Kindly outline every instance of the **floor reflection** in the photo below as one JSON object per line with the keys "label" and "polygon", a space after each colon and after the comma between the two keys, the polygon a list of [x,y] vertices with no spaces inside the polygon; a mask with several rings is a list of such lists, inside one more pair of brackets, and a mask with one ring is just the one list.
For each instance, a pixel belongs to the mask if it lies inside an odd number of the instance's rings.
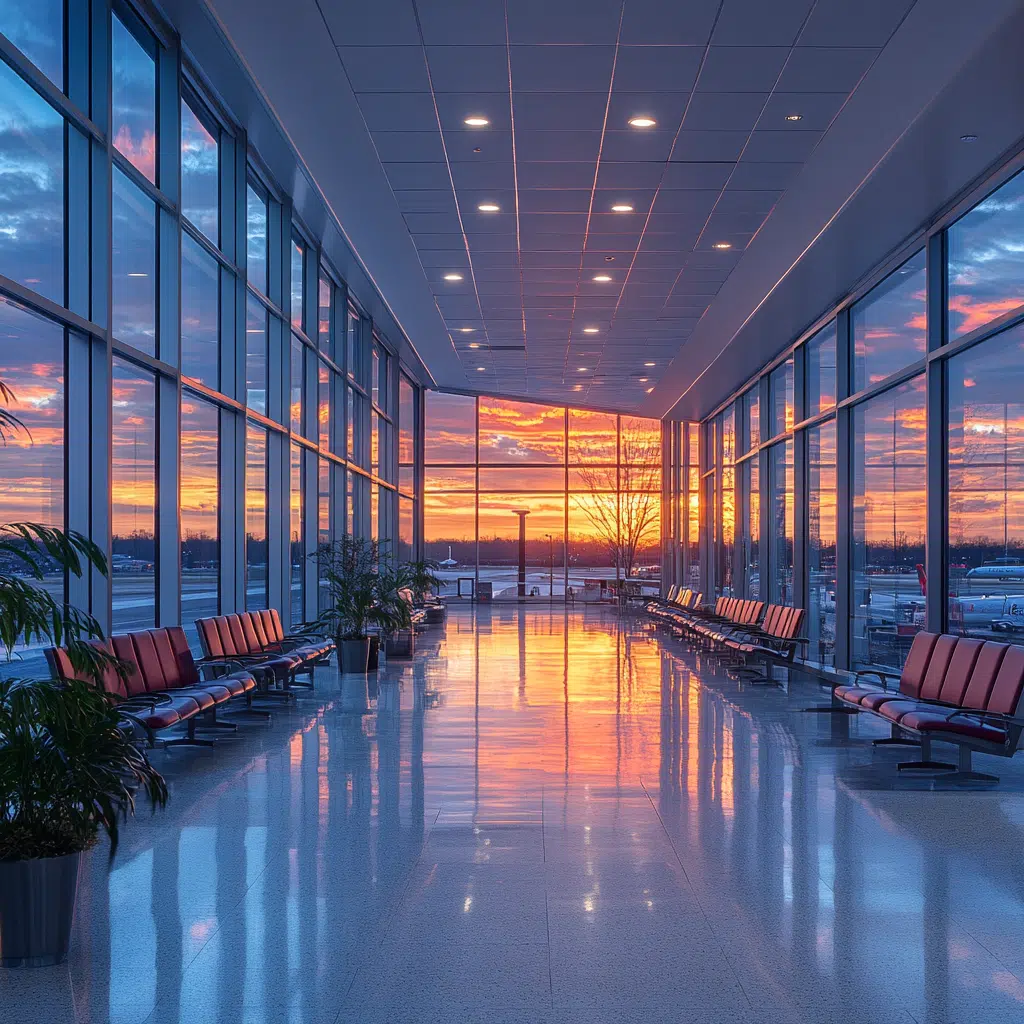
{"label": "floor reflection", "polygon": [[1002,787],[979,794],[893,786],[895,753],[869,748],[880,726],[851,720],[799,714],[820,696],[811,682],[791,681],[787,690],[744,687],[643,623],[600,609],[453,608],[446,629],[421,638],[414,660],[387,665],[369,690],[363,678],[320,673],[317,696],[220,740],[216,750],[156,752],[173,790],[167,812],[131,823],[112,869],[97,849],[83,871],[73,955],[62,969],[0,974],[0,1018],[17,1022],[224,1022],[228,1024],[364,1021],[807,1021],[997,1022],[1024,1019],[1024,878],[1019,870],[1024,814],[1024,768],[999,761]]}

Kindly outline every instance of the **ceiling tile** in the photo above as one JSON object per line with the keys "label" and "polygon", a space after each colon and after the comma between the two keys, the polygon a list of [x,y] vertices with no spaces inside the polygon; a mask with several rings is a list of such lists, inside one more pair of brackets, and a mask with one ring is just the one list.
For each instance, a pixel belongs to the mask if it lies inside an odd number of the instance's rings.
{"label": "ceiling tile", "polygon": [[733,162],[739,158],[749,134],[743,131],[692,131],[684,129],[679,135],[672,157],[673,161],[722,162]]}
{"label": "ceiling tile", "polygon": [[674,214],[687,214],[693,216],[707,216],[713,208],[721,193],[717,190],[707,189],[708,190],[664,189],[659,192],[654,204],[653,211],[655,215]]}
{"label": "ceiling tile", "polygon": [[443,162],[446,156],[439,132],[432,131],[372,132],[372,139],[382,163],[422,162]]}
{"label": "ceiling tile", "polygon": [[723,130],[748,132],[752,130],[769,97],[768,92],[697,92],[693,96],[686,114],[684,128],[688,130]]}
{"label": "ceiling tile", "polygon": [[724,191],[719,199],[715,208],[717,213],[750,213],[769,214],[783,193],[779,190],[761,190],[755,191],[730,188]]}
{"label": "ceiling tile", "polygon": [[595,167],[593,162],[560,162],[556,161],[534,162],[522,160],[521,155],[517,160],[518,181],[520,189],[546,189],[579,188],[589,189],[593,186]]}
{"label": "ceiling tile", "polygon": [[455,46],[427,46],[427,58],[434,90],[438,93],[451,92],[457,93],[484,92],[508,92],[508,74],[507,51],[505,45],[491,45]]}
{"label": "ceiling tile", "polygon": [[799,174],[803,167],[801,163],[767,162],[757,162],[744,160],[736,165],[736,169],[729,182],[730,188],[753,190],[784,190],[789,187]]}
{"label": "ceiling tile", "polygon": [[392,189],[399,190],[446,189],[450,190],[451,184],[447,168],[443,162],[385,163],[384,168]]}
{"label": "ceiling tile", "polygon": [[711,40],[713,44],[741,46],[792,46],[808,14],[816,0],[773,0],[769,3],[749,0],[725,0]]}
{"label": "ceiling tile", "polygon": [[775,88],[778,77],[790,52],[787,47],[745,46],[741,47],[712,45],[708,50],[708,55],[697,85],[697,90],[701,92],[770,92]]}
{"label": "ceiling tile", "polygon": [[733,171],[735,164],[720,162],[678,162],[674,161],[667,166],[663,188],[669,189],[719,189],[723,187]]}
{"label": "ceiling tile", "polygon": [[370,131],[406,131],[423,130],[437,124],[433,104],[429,90],[417,93],[385,92],[381,93],[361,93],[356,96],[364,119]]}
{"label": "ceiling tile", "polygon": [[614,43],[617,34],[622,4],[621,0],[587,0],[584,10],[577,4],[553,3],[548,0],[514,0],[507,5],[509,39],[514,44],[579,44]]}
{"label": "ceiling tile", "polygon": [[601,140],[601,130],[529,131],[516,130],[516,153],[517,161],[596,162]]}
{"label": "ceiling tile", "polygon": [[[799,130],[823,131],[827,129],[849,96],[847,92],[794,93],[784,92],[777,92],[770,97],[758,125],[761,129],[777,129],[792,124]],[[800,114],[800,122],[791,123],[786,121],[786,116]]]}
{"label": "ceiling tile", "polygon": [[872,48],[834,48],[796,47],[779,82],[778,89],[782,92],[850,92],[855,88],[880,51]]}
{"label": "ceiling tile", "polygon": [[420,41],[412,0],[378,0],[361,8],[358,17],[354,18],[350,6],[341,0],[321,0],[320,5],[325,20],[335,40],[344,40],[347,45],[419,45]]}
{"label": "ceiling tile", "polygon": [[615,68],[615,89],[624,92],[689,92],[693,87],[703,53],[703,47],[662,45],[654,46],[625,46],[619,47]]}
{"label": "ceiling tile", "polygon": [[608,109],[608,129],[628,130],[641,134],[653,130],[629,128],[628,122],[632,117],[647,116],[657,121],[657,130],[675,132],[680,124],[690,93],[686,92],[652,91],[622,91],[617,80]]}
{"label": "ceiling tile", "polygon": [[610,82],[614,50],[613,46],[514,45],[511,49],[513,90],[537,92],[564,91],[571,92],[607,90]]}
{"label": "ceiling tile", "polygon": [[521,216],[528,213],[588,213],[590,206],[591,192],[585,189],[575,189],[571,190],[521,190],[519,196],[519,207]]}
{"label": "ceiling tile", "polygon": [[818,0],[800,40],[802,45],[821,46],[862,46],[883,47],[916,0],[857,0],[856,5],[844,0]]}
{"label": "ceiling tile", "polygon": [[458,219],[453,209],[452,213],[413,212],[408,212],[403,215],[410,233],[437,233],[441,232],[458,233],[460,229]]}
{"label": "ceiling tile", "polygon": [[423,92],[430,89],[421,46],[393,46],[339,46],[338,51],[355,92]]}
{"label": "ceiling tile", "polygon": [[814,131],[758,130],[751,134],[749,145],[743,155],[744,160],[759,161],[794,161],[805,162],[824,133]]}
{"label": "ceiling tile", "polygon": [[578,129],[600,131],[603,125],[608,91],[603,92],[556,92],[550,93],[516,91],[513,96],[513,107],[517,132],[538,130],[563,131],[568,126]]}
{"label": "ceiling tile", "polygon": [[444,134],[444,143],[449,159],[453,161],[465,161],[478,163],[491,162],[503,162],[511,166],[512,160],[512,143],[511,132],[498,131],[489,133],[485,138],[471,132],[461,131],[445,132]]}
{"label": "ceiling tile", "polygon": [[394,193],[398,202],[399,208],[405,213],[449,213],[454,215],[456,211],[455,201],[450,189],[442,190],[399,190]]}
{"label": "ceiling tile", "polygon": [[496,191],[507,190],[511,198],[514,187],[513,166],[511,162],[493,162],[489,161],[475,162],[453,160],[450,165],[453,179],[460,195],[466,190]]}
{"label": "ceiling tile", "polygon": [[489,44],[504,45],[506,41],[506,30],[504,4],[503,0],[473,0],[472,4],[461,0],[430,0],[417,5],[424,41],[428,44]]}
{"label": "ceiling tile", "polygon": [[638,131],[634,129],[605,131],[601,154],[602,160],[607,159],[614,162],[626,162],[634,160],[664,164],[668,160],[675,135],[674,130],[658,130]]}
{"label": "ceiling tile", "polygon": [[635,0],[628,0],[624,7],[621,40],[629,44],[660,44],[667,43],[702,46],[707,43],[720,4],[720,0]]}
{"label": "ceiling tile", "polygon": [[602,160],[598,171],[597,188],[604,190],[623,190],[640,189],[652,191],[658,188],[661,183],[666,167],[665,163],[659,161],[619,162]]}
{"label": "ceiling tile", "polygon": [[[502,91],[487,92],[480,90],[464,92],[445,92],[436,94],[437,110],[443,131],[464,133],[466,137],[478,140],[477,144],[486,147],[495,135],[510,133],[511,124],[509,96],[506,82]],[[469,128],[463,123],[466,117],[476,115],[486,117],[491,123],[485,128]]]}

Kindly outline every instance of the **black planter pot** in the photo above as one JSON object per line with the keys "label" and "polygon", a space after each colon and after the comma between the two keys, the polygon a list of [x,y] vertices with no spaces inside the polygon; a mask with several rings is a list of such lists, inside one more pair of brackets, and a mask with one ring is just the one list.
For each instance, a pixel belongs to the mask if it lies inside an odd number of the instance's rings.
{"label": "black planter pot", "polygon": [[388,658],[404,659],[412,657],[414,652],[415,634],[413,628],[399,631],[387,639],[386,650]]}
{"label": "black planter pot", "polygon": [[354,640],[346,639],[341,639],[336,642],[339,668],[342,673],[356,673],[365,674],[368,670],[368,663],[370,648],[370,637]]}
{"label": "black planter pot", "polygon": [[377,671],[379,666],[380,640],[379,636],[371,636],[369,639],[369,649],[367,667],[367,671],[372,672]]}
{"label": "black planter pot", "polygon": [[44,967],[62,963],[67,958],[74,914],[81,853],[76,853],[63,856],[13,861],[0,861],[0,964],[4,967]]}

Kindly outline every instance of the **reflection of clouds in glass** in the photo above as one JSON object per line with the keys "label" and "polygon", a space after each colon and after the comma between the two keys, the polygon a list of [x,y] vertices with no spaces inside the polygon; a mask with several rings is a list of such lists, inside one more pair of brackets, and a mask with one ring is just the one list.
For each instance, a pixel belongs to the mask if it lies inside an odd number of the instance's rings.
{"label": "reflection of clouds in glass", "polygon": [[181,526],[183,538],[216,538],[218,533],[217,521],[218,501],[218,451],[219,447],[218,414],[217,407],[187,392],[183,392],[181,412]]}
{"label": "reflection of clouds in glass", "polygon": [[569,409],[569,461],[574,462],[615,462],[617,458],[616,443],[616,415],[585,410]]}
{"label": "reflection of clouds in glass", "polygon": [[399,450],[398,454],[399,464],[410,465],[414,462],[414,391],[412,386],[404,376],[400,376],[399,381]]}
{"label": "reflection of clouds in glass", "polygon": [[246,530],[245,549],[247,573],[246,590],[246,609],[251,610],[266,607],[267,599],[267,431],[247,422],[246,439],[246,469],[245,474],[246,504],[245,508]]}
{"label": "reflection of clouds in glass", "polygon": [[246,379],[247,383],[246,404],[255,411],[265,415],[267,411],[266,397],[267,381],[268,340],[267,335],[267,312],[258,300],[249,295],[247,299],[246,334]]}
{"label": "reflection of clouds in glass", "polygon": [[539,462],[560,463],[565,462],[565,411],[563,407],[547,406],[481,396],[479,402],[479,445],[481,462],[514,462],[531,459]]}
{"label": "reflection of clouds in glass", "polygon": [[182,212],[215,246],[219,241],[219,146],[217,140],[200,120],[184,99],[181,105],[181,132]]}
{"label": "reflection of clouds in glass", "polygon": [[425,394],[426,408],[425,439],[425,459],[427,463],[475,462],[475,443],[476,421],[475,398],[429,391]]}
{"label": "reflection of clouds in glass", "polygon": [[151,181],[156,181],[156,65],[152,57],[116,15],[112,16],[111,35],[112,84],[111,101],[112,113],[111,130],[114,147]]}
{"label": "reflection of clouds in glass", "polygon": [[23,424],[25,429],[8,437],[0,464],[0,522],[35,521],[54,526],[64,526],[64,337],[60,327],[0,296],[0,379],[14,392],[14,400],[6,406]]}
{"label": "reflection of clouds in glass", "polygon": [[855,363],[855,390],[860,390],[870,384],[879,382],[922,356],[926,350],[927,323],[925,253],[921,250],[895,271],[853,307],[851,316],[854,339]]}
{"label": "reflection of clouds in glass", "polygon": [[[112,530],[115,540],[115,551],[119,550],[117,540],[140,539],[153,540],[155,520],[155,380],[153,376],[124,361],[114,360],[112,381],[112,479],[111,484]],[[151,550],[146,554],[125,548],[125,552],[137,557],[152,557]]]}
{"label": "reflection of clouds in glass", "polygon": [[181,291],[181,371],[214,389],[219,387],[219,270],[216,260],[188,235],[183,232],[182,239]]}
{"label": "reflection of clouds in glass", "polygon": [[318,407],[317,411],[320,448],[327,450],[332,450],[333,446],[331,442],[331,371],[322,361],[318,366]]}
{"label": "reflection of clouds in glass", "polygon": [[292,433],[303,434],[304,358],[304,344],[300,339],[293,335],[291,339],[290,370],[291,375],[290,390],[290,421]]}
{"label": "reflection of clouds in glass", "polygon": [[265,294],[267,290],[267,205],[250,183],[247,187],[247,273],[249,282]]}
{"label": "reflection of clouds in glass", "polygon": [[0,25],[5,36],[59,88],[63,89],[64,80],[63,67],[63,43],[64,33],[63,0],[32,0],[31,4],[24,0],[0,0]]}
{"label": "reflection of clouds in glass", "polygon": [[62,117],[4,63],[0,60],[0,272],[59,303],[63,303],[64,193],[64,134]]}
{"label": "reflection of clouds in glass", "polygon": [[118,339],[150,355],[156,355],[156,205],[121,172],[114,167],[112,179],[112,246],[111,265],[113,302],[111,316],[112,331]]}

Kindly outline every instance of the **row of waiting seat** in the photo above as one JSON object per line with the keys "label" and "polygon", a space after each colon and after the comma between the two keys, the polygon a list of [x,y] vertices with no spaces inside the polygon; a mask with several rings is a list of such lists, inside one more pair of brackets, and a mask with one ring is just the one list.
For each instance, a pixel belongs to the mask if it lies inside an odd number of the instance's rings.
{"label": "row of waiting seat", "polygon": [[[98,683],[116,702],[125,727],[141,733],[153,746],[158,733],[184,724],[185,736],[163,742],[168,746],[180,744],[208,745],[210,741],[195,736],[196,725],[212,728],[234,728],[234,724],[217,719],[219,709],[267,715],[268,711],[253,708],[254,699],[262,702],[294,699],[291,688],[300,672],[312,679],[314,668],[328,659],[335,647],[331,639],[309,634],[286,635],[276,609],[195,620],[205,655],[200,659],[194,658],[181,626],[136,631],[89,642],[95,649],[109,656]],[[53,677],[70,681],[78,675],[65,648],[50,648],[46,653]]]}
{"label": "row of waiting seat", "polygon": [[[977,752],[1010,758],[1017,752],[1024,728],[1020,707],[1024,691],[1024,646],[920,630],[915,636],[900,674],[870,667],[857,672],[852,682],[834,685],[832,705],[807,709],[870,714],[890,724],[890,737],[873,741],[876,745],[903,744],[920,747],[920,759],[900,763],[897,769],[952,772],[961,780],[993,782],[998,778],[972,770],[972,753]],[[804,610],[735,598],[718,598],[712,607],[701,607],[699,593],[673,586],[664,599],[656,599],[647,606],[650,614],[697,647],[733,658],[732,669],[742,674],[748,658],[770,663],[792,662],[803,640],[799,635],[804,619]],[[958,747],[958,764],[934,760],[930,748],[936,740]]]}

